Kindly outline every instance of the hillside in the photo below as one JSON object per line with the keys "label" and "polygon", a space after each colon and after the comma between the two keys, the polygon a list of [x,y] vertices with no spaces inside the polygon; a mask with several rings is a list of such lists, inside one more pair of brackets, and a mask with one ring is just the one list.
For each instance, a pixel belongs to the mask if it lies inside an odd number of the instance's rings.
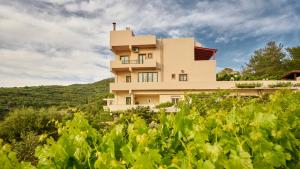
{"label": "hillside", "polygon": [[81,107],[90,104],[102,104],[102,98],[108,95],[109,91],[109,83],[114,80],[111,78],[88,84],[77,84],[66,86],[46,86],[24,87],[0,88],[0,119],[6,113],[11,110],[15,108],[26,107],[31,107],[38,108],[54,106],[62,107]]}

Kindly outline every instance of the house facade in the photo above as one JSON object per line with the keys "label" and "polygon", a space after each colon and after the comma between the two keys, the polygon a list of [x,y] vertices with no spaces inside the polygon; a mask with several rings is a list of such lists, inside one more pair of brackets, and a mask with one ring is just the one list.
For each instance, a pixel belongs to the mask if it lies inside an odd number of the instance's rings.
{"label": "house facade", "polygon": [[[120,110],[124,110],[139,106],[147,106],[152,107],[164,102],[171,102],[175,103],[182,99],[186,93],[193,92],[209,92],[221,89],[228,89],[243,94],[257,94],[262,92],[257,89],[237,89],[234,82],[230,81],[224,82],[220,82],[216,81],[216,60],[215,60],[217,49],[204,47],[193,38],[158,38],[153,35],[136,36],[129,28],[122,30],[116,30],[116,26],[114,22],[113,29],[110,33],[110,48],[116,58],[110,62],[110,69],[115,77],[115,82],[110,84],[110,92],[114,94],[114,98],[108,99],[106,109],[113,111]],[[268,92],[268,89],[264,89],[264,92]],[[273,83],[269,81],[266,83]]]}

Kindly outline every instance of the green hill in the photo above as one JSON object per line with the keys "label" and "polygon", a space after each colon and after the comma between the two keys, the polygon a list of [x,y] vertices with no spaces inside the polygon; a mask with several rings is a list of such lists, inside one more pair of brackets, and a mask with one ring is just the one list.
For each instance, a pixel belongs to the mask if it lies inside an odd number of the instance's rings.
{"label": "green hill", "polygon": [[63,108],[68,107],[87,107],[87,105],[98,105],[102,106],[103,102],[102,99],[108,95],[109,91],[109,83],[114,81],[112,78],[93,83],[87,84],[77,84],[66,86],[46,86],[24,87],[0,88],[0,119],[6,113],[15,108],[28,107],[39,108],[46,107],[55,106]]}

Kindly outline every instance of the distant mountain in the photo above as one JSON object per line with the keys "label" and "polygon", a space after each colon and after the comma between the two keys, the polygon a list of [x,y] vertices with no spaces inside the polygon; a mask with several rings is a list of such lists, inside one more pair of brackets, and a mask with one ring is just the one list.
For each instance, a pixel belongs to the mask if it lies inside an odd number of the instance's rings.
{"label": "distant mountain", "polygon": [[56,86],[58,85],[50,86],[45,86],[23,87],[0,88],[0,118],[6,113],[11,110],[15,108],[28,107],[40,108],[45,107],[56,106],[64,108],[67,107],[80,107],[89,104],[102,104],[102,99],[108,95],[109,91],[109,83],[115,80],[111,78],[88,84],[75,84],[67,86]]}

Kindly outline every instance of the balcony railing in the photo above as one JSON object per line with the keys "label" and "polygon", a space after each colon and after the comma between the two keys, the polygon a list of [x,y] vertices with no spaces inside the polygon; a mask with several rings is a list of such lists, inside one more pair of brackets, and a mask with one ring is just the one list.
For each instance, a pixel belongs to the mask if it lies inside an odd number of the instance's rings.
{"label": "balcony railing", "polygon": [[136,59],[138,60],[114,60],[110,62],[110,67],[111,71],[123,71],[127,69],[127,70],[140,69],[159,69],[160,64],[153,59],[141,60]]}
{"label": "balcony railing", "polygon": [[144,60],[123,60],[122,59],[121,64],[144,64]]}

